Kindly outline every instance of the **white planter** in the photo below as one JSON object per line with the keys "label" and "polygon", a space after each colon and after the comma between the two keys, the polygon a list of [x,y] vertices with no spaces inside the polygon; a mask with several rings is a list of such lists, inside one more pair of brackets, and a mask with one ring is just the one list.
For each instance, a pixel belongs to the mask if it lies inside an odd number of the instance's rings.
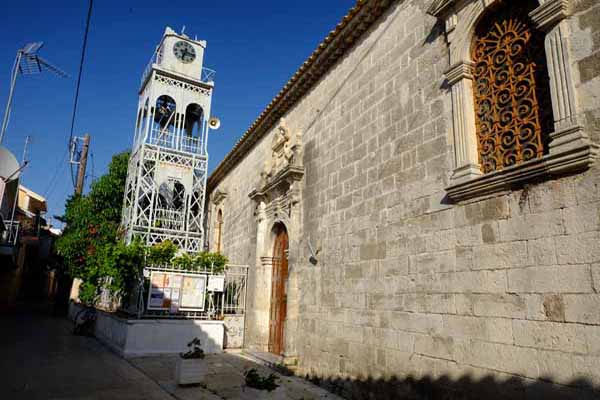
{"label": "white planter", "polygon": [[184,385],[197,384],[201,382],[208,372],[208,367],[206,362],[202,359],[184,359],[178,356],[176,364],[175,378],[178,385]]}

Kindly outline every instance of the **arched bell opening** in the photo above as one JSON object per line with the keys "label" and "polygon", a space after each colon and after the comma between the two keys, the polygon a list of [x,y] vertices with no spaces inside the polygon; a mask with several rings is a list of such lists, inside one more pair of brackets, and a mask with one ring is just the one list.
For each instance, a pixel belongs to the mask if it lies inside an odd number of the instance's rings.
{"label": "arched bell opening", "polygon": [[203,123],[204,115],[202,107],[195,103],[191,103],[186,107],[184,120],[183,123],[183,129],[184,135],[182,144],[185,150],[193,152],[198,152],[201,150],[203,127],[204,129]]}
{"label": "arched bell opening", "polygon": [[176,146],[175,137],[176,128],[179,116],[176,111],[176,103],[174,99],[167,95],[160,95],[157,99],[152,111],[152,130],[150,143],[168,147],[172,147]]}
{"label": "arched bell opening", "polygon": [[202,133],[203,114],[203,110],[201,106],[194,103],[190,103],[186,108],[185,115],[184,130],[186,135],[190,137],[200,138]]}

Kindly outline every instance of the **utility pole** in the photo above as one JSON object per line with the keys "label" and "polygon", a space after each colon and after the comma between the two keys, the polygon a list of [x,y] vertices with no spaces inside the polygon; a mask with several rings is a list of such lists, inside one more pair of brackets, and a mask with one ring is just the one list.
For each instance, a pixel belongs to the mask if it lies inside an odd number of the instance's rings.
{"label": "utility pole", "polygon": [[83,139],[83,144],[81,156],[78,171],[77,182],[75,192],[77,194],[82,194],[84,185],[86,170],[87,161],[88,155],[88,151],[90,140],[90,135],[86,133]]}

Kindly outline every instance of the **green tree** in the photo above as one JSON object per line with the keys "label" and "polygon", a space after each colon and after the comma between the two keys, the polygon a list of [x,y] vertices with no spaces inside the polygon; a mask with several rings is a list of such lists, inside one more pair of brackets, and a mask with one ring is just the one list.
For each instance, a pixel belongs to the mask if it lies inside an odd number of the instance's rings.
{"label": "green tree", "polygon": [[83,280],[80,293],[81,300],[88,303],[93,303],[104,278],[112,278],[110,286],[115,293],[125,292],[132,284],[143,261],[143,246],[137,243],[131,246],[125,246],[121,243],[122,235],[120,228],[121,213],[129,156],[128,151],[114,155],[109,165],[108,172],[93,183],[90,191],[86,196],[75,195],[68,199],[63,220],[66,224],[65,230],[56,243],[56,251],[63,259],[70,276]]}

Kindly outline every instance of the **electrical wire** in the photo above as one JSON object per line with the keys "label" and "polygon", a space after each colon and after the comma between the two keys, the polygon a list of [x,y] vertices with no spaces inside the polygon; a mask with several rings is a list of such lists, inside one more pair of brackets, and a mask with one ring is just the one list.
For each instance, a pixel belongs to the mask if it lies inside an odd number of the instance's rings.
{"label": "electrical wire", "polygon": [[[90,23],[93,5],[93,0],[90,0],[88,10],[82,49],[77,82],[74,100],[72,116],[71,121],[71,125],[69,138],[68,145],[69,151],[72,143],[76,116],[82,74],[86,51]],[[70,168],[71,172],[71,178],[74,189],[76,185],[73,171],[73,166],[72,163]]]}
{"label": "electrical wire", "polygon": [[69,150],[67,149],[58,161],[54,170],[54,173],[48,183],[43,193],[46,198],[50,190],[53,186],[60,172],[63,168],[65,162],[69,153]]}
{"label": "electrical wire", "polygon": [[48,201],[49,197],[56,187],[55,183],[61,171],[63,171],[66,160],[69,153],[69,149],[67,149],[60,160],[55,169],[55,172],[44,191],[44,196]]}

